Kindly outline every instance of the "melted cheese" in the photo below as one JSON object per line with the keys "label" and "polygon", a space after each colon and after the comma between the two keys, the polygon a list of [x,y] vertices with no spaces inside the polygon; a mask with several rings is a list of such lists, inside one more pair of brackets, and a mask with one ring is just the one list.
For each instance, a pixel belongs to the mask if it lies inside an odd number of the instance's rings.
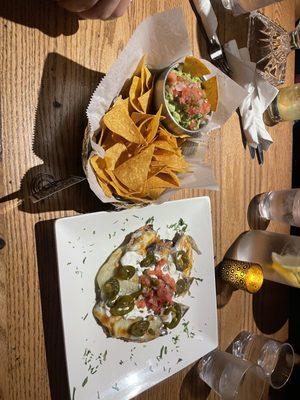
{"label": "melted cheese", "polygon": [[124,316],[125,319],[132,319],[140,317],[145,318],[148,316],[153,315],[155,315],[154,314],[153,310],[146,308],[148,307],[140,308],[136,307],[138,306],[134,306],[133,310],[126,314]]}
{"label": "melted cheese", "polygon": [[144,257],[142,255],[135,251],[127,251],[122,257],[120,261],[121,265],[125,266],[126,265],[130,265],[136,268],[136,272],[138,276],[141,276],[143,274],[143,270],[140,266],[140,263]]}

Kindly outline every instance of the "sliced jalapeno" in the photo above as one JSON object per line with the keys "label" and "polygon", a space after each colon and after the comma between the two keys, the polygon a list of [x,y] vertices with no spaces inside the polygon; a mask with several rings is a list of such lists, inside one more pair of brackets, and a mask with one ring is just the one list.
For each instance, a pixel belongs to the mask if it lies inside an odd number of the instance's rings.
{"label": "sliced jalapeno", "polygon": [[133,296],[129,295],[126,295],[119,297],[111,308],[110,311],[113,316],[121,316],[126,314],[130,312],[134,307],[134,300]]}
{"label": "sliced jalapeno", "polygon": [[184,271],[187,267],[189,263],[188,255],[187,254],[184,250],[181,250],[177,252],[174,257],[174,262],[177,270],[180,271]]}
{"label": "sliced jalapeno", "polygon": [[120,288],[120,286],[118,280],[115,278],[111,278],[104,284],[102,289],[104,293],[106,301],[107,300],[111,300],[115,298],[119,292]]}
{"label": "sliced jalapeno", "polygon": [[129,327],[129,333],[134,336],[139,337],[143,336],[147,331],[149,327],[150,323],[150,322],[146,320],[142,320],[134,323]]}
{"label": "sliced jalapeno", "polygon": [[127,265],[125,266],[121,266],[117,268],[116,275],[118,279],[123,280],[127,280],[133,277],[135,273],[136,269],[132,266],[131,265]]}
{"label": "sliced jalapeno", "polygon": [[188,288],[188,286],[186,280],[182,279],[179,279],[176,283],[176,294],[179,295],[185,292]]}
{"label": "sliced jalapeno", "polygon": [[179,323],[181,319],[181,309],[179,305],[175,303],[170,307],[164,311],[164,315],[168,315],[168,314],[172,313],[172,318],[171,322],[168,322],[164,324],[165,327],[171,329],[175,328]]}
{"label": "sliced jalapeno", "polygon": [[142,268],[146,268],[154,264],[155,264],[155,257],[153,253],[148,253],[146,257],[140,262],[140,264]]}
{"label": "sliced jalapeno", "polygon": [[130,296],[131,296],[135,299],[136,299],[142,294],[142,290],[141,289],[137,291],[130,294]]}

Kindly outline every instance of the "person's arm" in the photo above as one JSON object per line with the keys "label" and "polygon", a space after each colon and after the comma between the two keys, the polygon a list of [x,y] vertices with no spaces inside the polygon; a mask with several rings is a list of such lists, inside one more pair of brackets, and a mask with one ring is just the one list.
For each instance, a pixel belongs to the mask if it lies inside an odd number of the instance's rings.
{"label": "person's arm", "polygon": [[90,19],[101,19],[105,20],[119,17],[124,14],[127,8],[132,0],[56,0],[59,5],[64,8],[79,15],[80,17]]}

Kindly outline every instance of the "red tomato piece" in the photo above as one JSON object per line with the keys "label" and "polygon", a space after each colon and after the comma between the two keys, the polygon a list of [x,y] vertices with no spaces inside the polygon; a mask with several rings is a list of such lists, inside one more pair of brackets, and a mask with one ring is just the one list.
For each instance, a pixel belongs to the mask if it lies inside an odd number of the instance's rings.
{"label": "red tomato piece", "polygon": [[177,81],[177,74],[173,71],[169,72],[169,73],[167,77],[167,80],[169,84],[175,84]]}
{"label": "red tomato piece", "polygon": [[176,290],[176,284],[175,280],[168,274],[164,274],[166,275],[163,275],[163,279],[166,284],[174,291]]}
{"label": "red tomato piece", "polygon": [[146,307],[146,303],[145,300],[139,300],[136,302],[136,306],[139,308],[144,308]]}

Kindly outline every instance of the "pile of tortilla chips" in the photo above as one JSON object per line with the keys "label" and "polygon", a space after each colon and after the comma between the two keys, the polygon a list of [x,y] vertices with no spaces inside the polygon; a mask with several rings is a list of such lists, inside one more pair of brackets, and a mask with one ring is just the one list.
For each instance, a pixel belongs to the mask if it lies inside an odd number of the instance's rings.
{"label": "pile of tortilla chips", "polygon": [[160,108],[156,114],[151,114],[152,97],[154,78],[146,66],[143,58],[135,71],[128,87],[122,90],[122,94],[104,116],[101,122],[101,132],[99,143],[105,151],[104,159],[95,154],[90,158],[90,162],[99,183],[105,195],[134,202],[148,202],[156,199],[167,189],[180,187],[180,182],[177,174],[187,172],[188,165],[183,156],[179,145],[185,140],[174,136],[161,125],[163,118]]}

